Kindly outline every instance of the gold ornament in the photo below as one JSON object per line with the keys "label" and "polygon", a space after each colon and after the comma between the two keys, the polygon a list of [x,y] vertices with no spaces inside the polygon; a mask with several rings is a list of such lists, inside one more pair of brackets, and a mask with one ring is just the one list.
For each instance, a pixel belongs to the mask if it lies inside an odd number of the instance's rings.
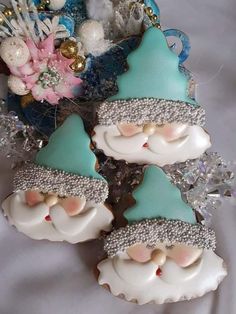
{"label": "gold ornament", "polygon": [[85,58],[81,56],[77,56],[75,60],[70,66],[71,69],[75,72],[80,72],[84,71],[86,63],[85,62]]}
{"label": "gold ornament", "polygon": [[23,108],[25,108],[34,101],[35,101],[35,100],[32,94],[31,93],[27,93],[29,94],[22,96],[20,101],[22,109]]}
{"label": "gold ornament", "polygon": [[9,8],[6,8],[3,13],[5,16],[5,17],[9,18],[13,16],[13,10]]}
{"label": "gold ornament", "polygon": [[147,7],[145,8],[145,12],[148,16],[152,16],[153,15],[153,11],[151,7]]}
{"label": "gold ornament", "polygon": [[157,15],[153,14],[155,15],[153,15],[150,17],[151,21],[153,24],[157,23],[158,19]]}
{"label": "gold ornament", "polygon": [[45,5],[43,4],[41,4],[36,8],[40,11],[44,11],[45,9]]}
{"label": "gold ornament", "polygon": [[41,2],[37,7],[37,9],[41,11],[45,10],[45,7],[50,5],[50,0],[45,0],[41,1]]}
{"label": "gold ornament", "polygon": [[63,42],[60,47],[60,51],[63,56],[69,59],[76,59],[78,51],[77,43],[75,41],[69,40],[67,40]]}

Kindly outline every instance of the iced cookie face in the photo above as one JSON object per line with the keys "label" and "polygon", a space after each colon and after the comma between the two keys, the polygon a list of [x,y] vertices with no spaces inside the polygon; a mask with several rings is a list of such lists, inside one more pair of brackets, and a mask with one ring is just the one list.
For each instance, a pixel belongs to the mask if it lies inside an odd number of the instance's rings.
{"label": "iced cookie face", "polygon": [[97,238],[102,230],[107,231],[111,230],[111,221],[113,220],[113,216],[110,210],[103,204],[94,204],[96,202],[88,201],[84,198],[76,197],[60,197],[54,193],[42,193],[36,190],[27,190],[14,193],[5,200],[2,206],[7,217],[10,223],[15,226],[21,232],[34,239],[47,239],[53,241],[67,241],[73,243],[81,242],[96,238]]}
{"label": "iced cookie face", "polygon": [[155,164],[159,166],[163,166],[169,164],[173,164],[177,162],[183,162],[189,159],[193,159],[198,157],[206,151],[211,145],[209,136],[201,127],[196,125],[190,126],[186,124],[172,123],[162,125],[158,125],[154,123],[149,123],[141,125],[133,124],[119,123],[119,124],[108,126],[99,125],[95,127],[93,139],[99,149],[103,150],[105,154],[119,160],[124,160],[131,163],[148,164]]}
{"label": "iced cookie face", "polygon": [[193,298],[201,296],[211,290],[215,290],[220,282],[226,276],[226,270],[223,264],[223,260],[210,250],[205,250],[183,244],[167,245],[160,243],[152,249],[144,244],[137,244],[128,248],[125,252],[117,254],[115,257],[107,259],[98,264],[99,276],[98,281],[100,285],[105,284],[109,286],[110,290],[115,296],[124,295],[126,300],[131,301],[135,301],[140,304],[152,302],[159,304],[167,302],[174,302]]}

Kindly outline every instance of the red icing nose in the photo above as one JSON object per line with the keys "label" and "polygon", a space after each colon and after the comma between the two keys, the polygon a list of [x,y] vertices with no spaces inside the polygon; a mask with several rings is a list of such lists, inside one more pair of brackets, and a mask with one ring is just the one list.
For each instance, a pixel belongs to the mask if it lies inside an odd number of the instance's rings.
{"label": "red icing nose", "polygon": [[149,147],[148,143],[146,143],[142,146],[145,148],[148,148]]}
{"label": "red icing nose", "polygon": [[45,219],[47,222],[51,222],[52,221],[50,215],[47,215],[45,218]]}
{"label": "red icing nose", "polygon": [[156,276],[160,277],[162,275],[162,271],[159,267],[156,272]]}

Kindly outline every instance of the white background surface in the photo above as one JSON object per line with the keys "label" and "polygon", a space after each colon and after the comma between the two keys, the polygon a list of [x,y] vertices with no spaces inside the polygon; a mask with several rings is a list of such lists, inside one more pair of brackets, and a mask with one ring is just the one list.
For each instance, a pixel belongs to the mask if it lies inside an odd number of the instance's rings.
{"label": "white background surface", "polygon": [[[235,291],[236,287],[236,257],[235,248],[236,226],[236,209],[226,203],[223,208],[216,212],[214,218],[214,226],[218,239],[218,253],[227,261],[229,274],[217,292],[208,294],[201,299],[162,306],[154,305],[140,306],[128,303],[114,297],[97,285],[93,275],[92,269],[99,258],[100,251],[95,243],[75,245],[30,240],[8,225],[4,218],[0,215],[0,314],[103,314],[114,313],[141,314],[145,313],[152,314],[232,314],[236,313]],[[205,107],[207,111],[207,128],[212,137],[213,149],[219,152],[228,160],[236,160],[236,143],[235,139],[236,125],[236,7],[236,0],[159,0],[161,10],[162,22],[168,28],[178,28],[186,32],[191,37],[192,49],[188,67],[194,73],[199,84],[198,91],[198,99]],[[11,174],[9,166],[3,159],[0,165],[0,196],[5,198],[11,191]]]}

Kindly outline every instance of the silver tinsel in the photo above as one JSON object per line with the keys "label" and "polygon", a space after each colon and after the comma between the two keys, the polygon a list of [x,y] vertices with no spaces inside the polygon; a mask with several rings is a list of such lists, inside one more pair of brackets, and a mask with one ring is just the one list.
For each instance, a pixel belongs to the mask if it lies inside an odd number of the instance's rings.
{"label": "silver tinsel", "polygon": [[42,147],[43,143],[43,139],[39,138],[39,137],[34,128],[34,127],[26,125],[19,119],[15,112],[7,112],[6,106],[4,100],[0,100],[0,153],[4,156],[13,160],[13,166],[15,162],[20,162],[25,159],[31,159],[31,155],[37,150]]}
{"label": "silver tinsel", "polygon": [[235,189],[236,184],[234,174],[231,169],[230,163],[227,164],[217,153],[212,152],[206,153],[196,160],[189,160],[183,163],[173,165],[165,166],[164,169],[167,174],[171,179],[173,183],[179,187],[185,200],[189,203],[191,207],[197,211],[204,219],[206,224],[210,224],[211,217],[214,210],[220,207],[224,198],[234,197],[236,196]]}

